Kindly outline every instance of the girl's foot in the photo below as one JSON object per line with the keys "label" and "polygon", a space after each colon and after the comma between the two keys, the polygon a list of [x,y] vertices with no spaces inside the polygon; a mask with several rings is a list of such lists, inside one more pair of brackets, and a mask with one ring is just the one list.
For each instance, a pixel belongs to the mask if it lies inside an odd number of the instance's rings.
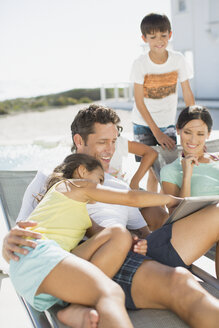
{"label": "girl's foot", "polygon": [[74,328],[97,328],[98,326],[99,316],[96,310],[82,305],[78,305],[72,304],[70,305],[64,309],[57,312],[57,316],[60,321],[66,325],[71,327]]}

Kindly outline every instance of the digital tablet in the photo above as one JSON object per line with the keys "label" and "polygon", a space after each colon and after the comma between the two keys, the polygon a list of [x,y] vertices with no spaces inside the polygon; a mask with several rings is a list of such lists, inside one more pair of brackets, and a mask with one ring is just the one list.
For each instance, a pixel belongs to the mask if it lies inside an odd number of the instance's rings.
{"label": "digital tablet", "polygon": [[209,205],[215,204],[219,203],[219,195],[213,195],[211,196],[205,196],[189,197],[185,197],[180,203],[174,210],[168,219],[165,224],[168,224],[180,219],[201,209]]}

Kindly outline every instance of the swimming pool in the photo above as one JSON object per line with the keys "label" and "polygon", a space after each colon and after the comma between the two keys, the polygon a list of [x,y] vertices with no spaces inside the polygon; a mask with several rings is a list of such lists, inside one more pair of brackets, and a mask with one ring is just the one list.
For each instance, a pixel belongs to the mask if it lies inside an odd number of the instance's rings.
{"label": "swimming pool", "polygon": [[56,147],[50,148],[46,148],[42,146],[38,145],[30,144],[25,145],[9,145],[5,146],[5,145],[0,146],[0,170],[42,170],[45,168],[51,170],[57,165],[61,163],[66,156],[71,153],[70,145],[59,145]]}
{"label": "swimming pool", "polygon": [[[22,171],[29,170],[39,170],[48,173],[52,172],[54,168],[58,165],[63,161],[65,157],[71,153],[71,144],[67,142],[54,147],[47,147],[40,145],[33,144],[21,145],[0,145],[0,170],[18,170]],[[128,158],[123,158],[123,169],[126,174],[126,179],[128,182],[138,168],[138,164],[135,160],[133,154],[129,154]],[[146,184],[147,174],[141,181],[140,186],[145,189]]]}

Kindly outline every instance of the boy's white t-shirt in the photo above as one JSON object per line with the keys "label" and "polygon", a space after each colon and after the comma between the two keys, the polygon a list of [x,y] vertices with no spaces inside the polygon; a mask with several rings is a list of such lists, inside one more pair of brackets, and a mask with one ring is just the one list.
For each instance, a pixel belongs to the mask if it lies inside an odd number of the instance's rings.
{"label": "boy's white t-shirt", "polygon": [[[170,125],[175,125],[175,119],[177,107],[177,99],[178,95],[177,90],[177,82],[183,82],[193,77],[192,69],[191,69],[184,56],[179,52],[168,50],[168,58],[166,62],[162,64],[156,64],[149,58],[149,52],[138,57],[133,64],[130,77],[131,82],[143,85],[144,91],[144,102],[153,119],[158,127],[167,127]],[[140,125],[148,126],[137,108],[136,104],[133,105],[132,118],[133,123]]]}
{"label": "boy's white t-shirt", "polygon": [[116,148],[112,158],[110,162],[110,166],[109,171],[108,173],[115,177],[120,179],[126,181],[125,174],[126,176],[126,172],[123,172],[123,159],[128,157],[128,139],[122,136],[119,136],[116,141]]}

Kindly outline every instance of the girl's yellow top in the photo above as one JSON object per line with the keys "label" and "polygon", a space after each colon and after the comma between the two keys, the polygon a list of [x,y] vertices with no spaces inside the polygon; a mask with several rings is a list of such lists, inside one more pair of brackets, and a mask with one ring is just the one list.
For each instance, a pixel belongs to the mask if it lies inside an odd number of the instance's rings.
{"label": "girl's yellow top", "polygon": [[52,186],[40,202],[31,214],[28,219],[29,220],[37,221],[38,225],[35,227],[29,229],[33,231],[39,232],[43,235],[43,239],[51,239],[56,241],[64,250],[69,251],[75,248],[83,237],[87,229],[93,225],[88,214],[86,207],[86,203],[73,200],[67,197],[63,194],[57,191],[56,186],[61,182],[59,182]]}

